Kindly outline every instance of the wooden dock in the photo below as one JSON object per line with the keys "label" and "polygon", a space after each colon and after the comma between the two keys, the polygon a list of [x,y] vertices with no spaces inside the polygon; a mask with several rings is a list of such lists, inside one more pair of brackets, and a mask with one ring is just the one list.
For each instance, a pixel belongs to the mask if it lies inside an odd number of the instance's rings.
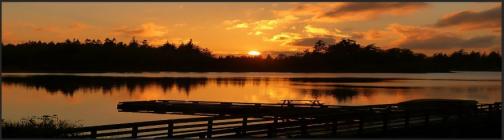
{"label": "wooden dock", "polygon": [[[300,115],[300,111],[304,113],[302,115],[313,114],[319,114],[322,112],[328,113],[329,112],[334,113],[338,111],[343,111],[341,106],[328,106],[322,104],[316,100],[282,100],[282,103],[275,104],[271,103],[253,103],[231,102],[221,102],[199,101],[190,101],[168,100],[153,100],[151,101],[138,101],[120,102],[117,106],[118,111],[123,112],[161,113],[162,114],[166,113],[175,114],[188,114],[208,116],[235,116],[237,115],[242,116],[244,115],[257,117],[270,116],[291,116]],[[299,101],[310,102],[310,104],[302,103]]]}
{"label": "wooden dock", "polygon": [[119,112],[159,113],[203,115],[204,116],[238,116],[261,117],[271,117],[294,118],[301,116],[309,117],[337,116],[342,117],[347,115],[353,118],[358,114],[362,115],[379,113],[387,111],[430,112],[459,113],[470,113],[476,110],[477,102],[469,100],[456,100],[434,99],[427,99],[423,100],[416,100],[393,104],[387,104],[360,106],[325,105],[316,100],[281,100],[281,103],[253,103],[231,102],[192,101],[168,100],[134,101],[121,102],[116,106]]}
{"label": "wooden dock", "polygon": [[[395,104],[353,107],[337,106],[331,106],[319,104],[295,104],[291,103],[267,104],[218,102],[184,101],[156,101],[126,102],[120,103],[117,107],[132,111],[167,113],[200,113],[208,116],[194,118],[151,121],[119,124],[84,127],[62,132],[62,137],[112,138],[198,138],[243,137],[340,137],[359,137],[367,134],[384,133],[390,131],[426,126],[432,126],[469,119],[491,117],[501,113],[501,103],[487,104],[474,104],[474,109],[471,101],[443,101],[437,100],[428,104],[424,101],[413,102],[413,104],[423,104],[421,108],[416,107],[410,102]],[[295,110],[321,114],[294,113],[289,115],[284,115],[280,113],[290,113],[288,108]],[[160,104],[164,106],[170,106],[170,109],[162,108]],[[260,111],[258,115],[253,115],[253,111]],[[217,109],[231,109],[225,112]],[[456,111],[445,111],[452,108]],[[189,106],[194,107],[192,112]],[[436,107],[430,109],[429,105]],[[455,109],[452,107],[460,107]]]}

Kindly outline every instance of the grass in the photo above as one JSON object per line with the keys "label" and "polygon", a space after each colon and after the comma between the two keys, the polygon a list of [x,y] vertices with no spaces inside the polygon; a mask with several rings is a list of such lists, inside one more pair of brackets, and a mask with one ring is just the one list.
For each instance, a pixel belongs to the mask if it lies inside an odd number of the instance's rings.
{"label": "grass", "polygon": [[61,120],[55,115],[44,115],[42,116],[33,116],[28,118],[24,118],[18,121],[5,121],[3,118],[1,123],[2,129],[2,137],[5,138],[44,138],[63,137],[67,136],[59,136],[60,132],[73,128],[82,127],[82,125],[77,122],[72,122],[65,120]]}

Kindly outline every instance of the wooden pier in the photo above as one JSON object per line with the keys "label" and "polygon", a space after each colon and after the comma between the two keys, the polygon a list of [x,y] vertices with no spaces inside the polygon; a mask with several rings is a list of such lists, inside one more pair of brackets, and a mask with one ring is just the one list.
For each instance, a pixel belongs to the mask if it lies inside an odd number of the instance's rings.
{"label": "wooden pier", "polygon": [[[393,131],[428,126],[434,126],[471,119],[488,119],[501,114],[501,103],[487,104],[477,104],[473,101],[433,100],[429,101],[417,101],[394,104],[352,107],[346,106],[330,106],[314,102],[310,104],[297,104],[289,101],[279,104],[232,103],[228,102],[174,101],[156,101],[124,102],[117,105],[120,110],[163,113],[184,113],[209,115],[204,117],[151,121],[108,125],[84,127],[62,132],[62,137],[112,138],[209,138],[244,137],[356,137]],[[320,114],[307,114],[305,111]],[[423,107],[416,107],[419,103]],[[295,109],[299,113],[293,113]],[[280,113],[291,113],[287,115]],[[169,109],[163,108],[169,106]]]}
{"label": "wooden pier", "polygon": [[[244,116],[244,115],[257,117],[272,116],[293,116],[298,115],[319,114],[322,112],[329,113],[342,112],[342,106],[329,106],[321,104],[318,100],[282,100],[282,103],[272,104],[274,103],[253,103],[231,102],[221,102],[199,101],[190,101],[168,100],[153,100],[151,101],[138,101],[120,102],[117,106],[118,111],[123,112],[161,113],[162,114],[166,113],[175,114],[187,114],[209,116]],[[308,104],[301,102],[311,102]]]}
{"label": "wooden pier", "polygon": [[476,101],[466,100],[425,99],[427,100],[416,100],[404,102],[396,104],[384,104],[378,105],[356,106],[325,105],[316,100],[281,100],[281,103],[253,103],[231,102],[192,101],[168,100],[135,101],[121,102],[117,105],[118,111],[123,112],[161,113],[160,114],[168,113],[173,114],[186,114],[210,116],[244,116],[263,117],[267,116],[272,117],[289,117],[294,118],[299,116],[308,117],[334,116],[336,115],[341,117],[347,115],[353,117],[357,114],[376,113],[393,110],[396,111],[402,110],[427,112],[425,111],[438,112],[465,113],[475,111],[477,103]]}

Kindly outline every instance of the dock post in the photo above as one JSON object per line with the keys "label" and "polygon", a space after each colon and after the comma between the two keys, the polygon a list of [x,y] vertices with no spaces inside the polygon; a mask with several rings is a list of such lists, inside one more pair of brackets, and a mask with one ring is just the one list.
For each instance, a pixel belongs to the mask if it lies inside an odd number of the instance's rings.
{"label": "dock post", "polygon": [[332,135],[336,135],[337,133],[338,124],[338,120],[333,120],[331,124],[331,129]]}
{"label": "dock post", "polygon": [[138,131],[138,127],[137,126],[133,126],[132,129],[132,136],[130,137],[134,138],[137,138]]}
{"label": "dock post", "polygon": [[387,110],[383,115],[383,131],[386,132],[387,132],[389,119],[388,116],[389,118],[389,113],[388,108]]}
{"label": "dock post", "polygon": [[451,116],[448,114],[443,114],[442,118],[443,124],[446,124],[448,122],[448,118]]}
{"label": "dock post", "polygon": [[169,121],[168,124],[168,137],[173,137],[173,131],[174,125],[173,121]]}
{"label": "dock post", "polygon": [[91,138],[95,138],[96,140],[97,136],[97,131],[98,130],[95,129],[91,130],[91,136],[90,134]]}
{"label": "dock post", "polygon": [[267,137],[270,138],[276,137],[276,128],[274,127],[277,127],[273,124],[274,125],[268,125],[268,130]]}
{"label": "dock post", "polygon": [[464,117],[463,112],[462,114],[462,110],[457,110],[456,114],[457,113],[456,115],[458,120],[459,120]]}
{"label": "dock post", "polygon": [[429,115],[430,115],[428,111],[426,111],[425,114],[425,119],[424,123],[425,121],[425,126],[428,126],[429,124],[429,119],[430,121]]}
{"label": "dock post", "polygon": [[212,129],[213,121],[211,118],[209,121],[208,119],[208,124],[206,136],[207,138],[211,138],[212,136],[212,131],[213,127]]}
{"label": "dock post", "polygon": [[301,135],[303,136],[307,136],[308,135],[307,130],[307,123],[305,118],[303,116],[301,119]]}
{"label": "dock post", "polygon": [[241,135],[243,136],[247,135],[246,134],[247,118],[247,116],[244,116],[242,122],[242,128],[241,132],[242,130]]}
{"label": "dock post", "polygon": [[360,136],[363,132],[364,126],[364,119],[363,115],[365,114],[362,114],[359,120],[359,126],[358,133]]}
{"label": "dock post", "polygon": [[405,113],[405,117],[404,128],[408,128],[409,127],[410,113],[411,112],[407,111]]}
{"label": "dock post", "polygon": [[501,110],[501,104],[497,102],[493,104],[494,106],[493,110],[494,108],[494,110],[492,114],[492,119],[496,117],[497,117],[498,112],[499,113],[501,113],[502,108]]}
{"label": "dock post", "polygon": [[274,117],[273,124],[271,131],[272,135],[271,134],[272,137],[276,137],[278,124],[278,116],[275,115]]}
{"label": "dock post", "polygon": [[234,128],[236,136],[239,136],[237,137],[241,136],[241,131],[242,131],[240,127],[236,127],[235,130]]}

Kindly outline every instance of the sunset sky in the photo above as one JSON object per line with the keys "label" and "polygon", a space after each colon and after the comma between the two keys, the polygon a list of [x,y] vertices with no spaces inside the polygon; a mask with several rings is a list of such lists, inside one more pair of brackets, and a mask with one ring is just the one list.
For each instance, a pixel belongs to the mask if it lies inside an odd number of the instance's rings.
{"label": "sunset sky", "polygon": [[58,41],[75,38],[82,40],[86,38],[102,40],[107,37],[114,37],[120,41],[129,42],[133,36],[138,40],[148,40],[156,46],[168,42],[179,43],[192,38],[194,42],[202,47],[207,48],[217,55],[234,54],[246,54],[253,49],[265,54],[274,54],[301,51],[310,47],[318,40],[323,40],[331,44],[343,38],[353,39],[365,45],[373,43],[382,48],[401,47],[429,54],[436,52],[450,52],[461,49],[483,51],[501,51],[501,3],[497,2],[493,3],[489,2],[473,3],[466,2],[452,3],[343,3],[336,2],[328,3],[170,3],[24,3],[4,3],[2,7],[2,42],[7,43],[14,43],[25,42],[29,40]]}

